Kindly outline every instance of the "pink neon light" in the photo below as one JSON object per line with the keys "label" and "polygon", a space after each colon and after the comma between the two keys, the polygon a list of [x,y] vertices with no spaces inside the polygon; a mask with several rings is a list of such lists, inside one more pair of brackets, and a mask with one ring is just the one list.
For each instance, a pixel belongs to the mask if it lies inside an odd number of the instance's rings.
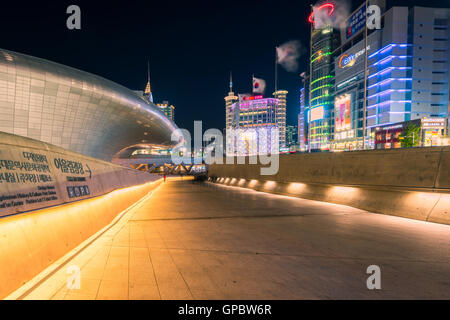
{"label": "pink neon light", "polygon": [[[329,8],[328,13],[329,17],[330,16],[333,14],[335,7],[336,6],[332,3],[326,3],[316,8],[319,10],[321,10],[325,8]],[[313,23],[314,22],[313,17],[314,15],[314,11],[313,11],[308,18],[308,22],[311,23]]]}
{"label": "pink neon light", "polygon": [[255,100],[263,99],[263,95],[258,95],[256,96],[244,97],[244,101]]}

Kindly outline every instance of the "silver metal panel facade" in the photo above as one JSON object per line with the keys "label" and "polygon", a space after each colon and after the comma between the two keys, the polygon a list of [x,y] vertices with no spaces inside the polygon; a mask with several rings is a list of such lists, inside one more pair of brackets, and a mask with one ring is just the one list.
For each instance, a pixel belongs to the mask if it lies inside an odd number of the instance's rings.
{"label": "silver metal panel facade", "polygon": [[134,92],[118,84],[95,75],[42,59],[0,49],[0,131],[27,137],[53,144],[72,151],[109,161],[115,153],[126,147],[136,144],[144,143],[167,146],[174,146],[170,136],[177,128],[175,124],[156,109],[156,106],[148,104]]}

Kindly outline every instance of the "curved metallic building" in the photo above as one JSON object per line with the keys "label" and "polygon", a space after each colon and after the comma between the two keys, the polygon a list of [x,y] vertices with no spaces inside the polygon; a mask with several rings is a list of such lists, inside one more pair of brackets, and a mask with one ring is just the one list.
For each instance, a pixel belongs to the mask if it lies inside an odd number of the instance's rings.
{"label": "curved metallic building", "polygon": [[177,143],[171,141],[171,135],[177,129],[176,125],[163,114],[132,91],[118,84],[95,75],[39,58],[0,49],[0,131],[6,132],[31,138],[50,143],[75,152],[110,161],[116,153],[127,147],[138,144],[148,144],[166,147],[170,147]]}

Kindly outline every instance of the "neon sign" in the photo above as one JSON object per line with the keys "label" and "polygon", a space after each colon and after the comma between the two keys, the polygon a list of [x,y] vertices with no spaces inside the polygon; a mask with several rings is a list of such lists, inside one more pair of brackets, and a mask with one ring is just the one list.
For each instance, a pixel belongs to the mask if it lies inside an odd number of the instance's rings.
{"label": "neon sign", "polygon": [[[328,10],[328,14],[330,17],[333,13],[335,8],[335,5],[332,3],[325,3],[315,9],[317,10],[321,10],[325,8],[329,9]],[[314,9],[313,11],[308,18],[308,22],[310,23],[314,23],[313,16],[314,18]]]}
{"label": "neon sign", "polygon": [[341,68],[350,67],[354,65],[356,60],[355,55],[353,54],[349,56],[350,55],[344,54],[343,54],[339,60],[339,67]]}
{"label": "neon sign", "polygon": [[351,129],[351,94],[346,94],[342,96],[336,97],[335,102],[335,128],[336,132],[338,132]]}
{"label": "neon sign", "polygon": [[258,96],[254,96],[244,97],[243,100],[245,101],[249,101],[263,99],[263,95],[256,95]]}
{"label": "neon sign", "polygon": [[[340,68],[350,67],[354,65],[356,63],[356,59],[363,54],[364,54],[365,50],[363,49],[353,54],[349,54],[351,55],[345,54],[344,54],[339,58],[339,62],[338,64]],[[370,46],[367,46],[367,50],[370,50]]]}

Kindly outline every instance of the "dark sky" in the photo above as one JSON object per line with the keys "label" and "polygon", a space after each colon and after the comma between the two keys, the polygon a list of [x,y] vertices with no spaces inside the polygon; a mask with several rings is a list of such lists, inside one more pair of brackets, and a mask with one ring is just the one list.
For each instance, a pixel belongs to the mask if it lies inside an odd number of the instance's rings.
{"label": "dark sky", "polygon": [[[305,53],[309,51],[309,26],[306,22],[311,1],[262,0],[256,1],[241,0],[215,1],[130,1],[34,1],[29,3],[21,1],[3,1],[0,13],[0,47],[61,63],[102,76],[132,89],[141,90],[145,87],[147,75],[147,58],[151,65],[152,90],[156,101],[168,100],[176,106],[176,122],[180,128],[192,129],[194,120],[203,120],[204,128],[224,128],[224,96],[228,93],[229,71],[233,70],[235,92],[249,92],[251,88],[251,74],[266,79],[268,87],[265,94],[272,94],[274,85],[274,47],[290,40],[298,40],[303,44]],[[295,73],[289,73],[279,68],[279,88],[288,89],[288,124],[295,124],[299,106],[300,73],[307,68],[307,53],[299,58],[300,69]],[[74,31],[66,29],[66,7],[72,3],[81,7],[81,30]],[[450,1],[390,0],[387,5],[403,5],[450,6]],[[353,0],[353,9],[361,4],[363,0]]]}

